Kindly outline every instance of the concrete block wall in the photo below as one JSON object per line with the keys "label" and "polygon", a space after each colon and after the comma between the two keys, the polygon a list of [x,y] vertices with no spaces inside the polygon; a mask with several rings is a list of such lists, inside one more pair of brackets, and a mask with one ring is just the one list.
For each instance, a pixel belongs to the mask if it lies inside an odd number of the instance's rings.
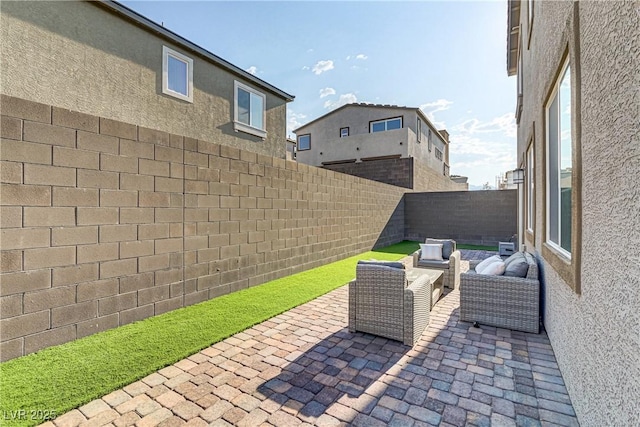
{"label": "concrete block wall", "polygon": [[467,189],[467,185],[456,183],[443,174],[442,165],[440,170],[435,170],[424,163],[412,157],[372,160],[363,162],[326,165],[323,168],[360,177],[417,191],[462,191]]}
{"label": "concrete block wall", "polygon": [[2,95],[1,102],[0,181],[0,234],[1,264],[0,287],[0,350],[3,361],[12,358],[298,272],[403,239],[404,227],[403,189],[226,146]]}
{"label": "concrete block wall", "polygon": [[418,192],[463,191],[467,190],[467,185],[454,182],[449,176],[444,175],[443,170],[444,163],[440,163],[439,168],[435,169],[413,158],[413,190]]}
{"label": "concrete block wall", "polygon": [[441,238],[452,238],[461,243],[497,246],[499,241],[509,241],[512,236],[517,233],[517,190],[502,190],[500,191],[473,191],[453,192],[409,193],[405,194],[405,238],[409,240],[423,241],[426,237]]}
{"label": "concrete block wall", "polygon": [[385,159],[365,161],[357,163],[347,163],[328,165],[323,166],[323,168],[372,180],[409,189],[413,189],[413,158],[399,158],[395,159]]}

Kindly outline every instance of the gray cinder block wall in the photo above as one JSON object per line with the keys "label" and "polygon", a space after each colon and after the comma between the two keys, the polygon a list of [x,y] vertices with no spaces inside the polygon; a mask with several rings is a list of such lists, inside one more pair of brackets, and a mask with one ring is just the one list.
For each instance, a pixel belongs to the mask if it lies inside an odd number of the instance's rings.
{"label": "gray cinder block wall", "polygon": [[451,180],[449,176],[444,175],[443,170],[437,170],[413,157],[371,160],[356,163],[345,163],[324,165],[323,168],[405,188],[417,191],[461,191],[467,189],[467,185],[457,183]]}
{"label": "gray cinder block wall", "polygon": [[403,189],[239,149],[2,95],[0,166],[1,269],[0,284],[0,348],[3,361],[12,358],[304,270],[404,239]]}
{"label": "gray cinder block wall", "polygon": [[517,233],[517,190],[502,190],[500,191],[474,191],[452,192],[413,193],[405,194],[405,238],[409,240],[422,241],[427,237],[440,238],[452,238],[461,243],[497,246],[499,241],[509,241],[513,235]]}

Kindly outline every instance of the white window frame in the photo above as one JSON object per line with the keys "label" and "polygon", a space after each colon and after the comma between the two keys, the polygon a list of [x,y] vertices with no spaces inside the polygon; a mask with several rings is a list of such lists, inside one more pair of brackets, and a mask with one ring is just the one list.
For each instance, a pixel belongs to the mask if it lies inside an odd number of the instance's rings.
{"label": "white window frame", "polygon": [[417,127],[416,132],[417,138],[417,142],[420,143],[422,138],[422,121],[418,116],[417,121]]}
{"label": "white window frame", "polygon": [[[555,136],[558,153],[557,154],[558,161],[556,165],[551,165],[550,144],[552,136],[550,126],[550,112],[551,106],[558,97],[561,85],[568,72],[571,80],[569,59],[567,58],[563,64],[557,80],[555,81],[552,95],[545,106],[546,130],[546,145],[545,143],[546,157],[546,234],[545,239],[547,243],[566,258],[571,260],[571,252],[561,246],[562,238],[561,215],[562,215],[561,206],[561,160],[561,123],[560,119],[561,113],[561,105],[558,105],[557,132]],[[558,175],[557,179],[558,185],[557,193],[558,197],[556,202],[559,207],[558,212],[559,216],[556,218],[558,231],[558,242],[553,241],[551,237],[551,223],[552,219],[551,206],[551,168],[554,167],[554,172]],[[573,127],[574,115],[572,114],[570,119],[571,141],[572,146],[571,151],[573,157]],[[573,216],[575,212],[571,211],[570,227],[573,227]],[[570,102],[573,107],[573,91],[571,87]],[[572,171],[573,169],[573,158],[572,160]],[[575,231],[571,229],[571,234]]]}
{"label": "white window frame", "polygon": [[[265,139],[267,135],[266,126],[266,95],[259,91],[238,81],[234,81],[234,129],[237,133],[240,131],[246,133]],[[251,125],[240,122],[238,118],[238,114],[239,110],[238,105],[238,89],[241,89],[259,97],[262,99],[262,124],[263,128],[259,128]],[[249,108],[250,112],[251,108]]]}
{"label": "white window frame", "polygon": [[[349,135],[349,127],[344,127],[340,128],[340,138],[348,137]],[[343,134],[343,131],[345,131],[347,132]]]}
{"label": "white window frame", "polygon": [[[389,118],[370,122],[370,133],[377,133],[379,132],[388,131],[387,126],[388,128],[388,123],[393,121],[400,120],[400,128],[397,129],[402,129],[403,127],[403,119],[402,115],[397,117]],[[378,124],[379,123],[384,123],[386,128],[382,131],[376,131],[374,132],[373,129],[374,124]],[[398,130],[396,129],[390,129],[393,130]]]}
{"label": "white window frame", "polygon": [[534,206],[535,196],[534,198],[535,190],[535,179],[534,181],[535,162],[534,147],[532,142],[527,151],[527,170],[525,174],[527,186],[527,217],[526,221],[527,231],[534,233],[535,213]]}
{"label": "white window frame", "polygon": [[[166,46],[163,46],[162,55],[162,93],[191,103],[193,103],[193,59],[190,58]],[[169,89],[169,68],[168,64],[170,56],[177,60],[183,62],[187,65],[187,95]]]}

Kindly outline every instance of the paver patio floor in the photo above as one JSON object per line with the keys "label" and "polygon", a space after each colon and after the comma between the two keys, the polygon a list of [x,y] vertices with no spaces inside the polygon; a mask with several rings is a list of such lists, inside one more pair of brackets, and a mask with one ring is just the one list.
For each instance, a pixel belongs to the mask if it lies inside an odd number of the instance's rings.
{"label": "paver patio floor", "polygon": [[[348,303],[347,286],[339,289],[246,330],[145,378],[68,413],[47,424],[59,426],[96,425],[178,426],[235,425],[241,426],[352,425],[360,426],[481,425],[505,426],[578,425],[571,403],[547,336],[544,332],[537,335],[484,326],[475,329],[472,324],[459,321],[459,291],[448,292],[435,306],[428,327],[413,349],[398,342],[362,333],[349,333],[347,327]],[[486,254],[463,252],[463,260]]]}

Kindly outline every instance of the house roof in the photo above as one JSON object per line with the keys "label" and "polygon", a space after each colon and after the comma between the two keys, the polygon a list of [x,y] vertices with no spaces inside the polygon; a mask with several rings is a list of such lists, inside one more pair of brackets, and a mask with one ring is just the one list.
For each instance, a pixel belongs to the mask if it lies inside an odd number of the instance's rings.
{"label": "house roof", "polygon": [[272,85],[250,73],[247,72],[225,60],[168,29],[114,0],[99,0],[89,2],[92,4],[101,6],[130,21],[148,31],[158,35],[185,49],[192,51],[217,66],[259,86],[286,100],[288,102],[293,101],[294,96]]}
{"label": "house roof", "polygon": [[520,40],[520,0],[508,0],[508,11],[507,15],[508,19],[507,32],[507,68],[508,76],[512,76],[517,73],[517,69]]}
{"label": "house roof", "polygon": [[[416,107],[410,107],[387,104],[358,103],[357,103],[350,103],[344,105],[325,114],[297,128],[293,132],[297,134],[298,131],[314,123],[331,115],[348,107],[359,107],[374,108],[397,109],[408,110],[417,112],[428,126],[432,128],[436,133],[440,133],[430,121],[421,109]],[[448,142],[448,139],[443,137],[444,142]]]}

